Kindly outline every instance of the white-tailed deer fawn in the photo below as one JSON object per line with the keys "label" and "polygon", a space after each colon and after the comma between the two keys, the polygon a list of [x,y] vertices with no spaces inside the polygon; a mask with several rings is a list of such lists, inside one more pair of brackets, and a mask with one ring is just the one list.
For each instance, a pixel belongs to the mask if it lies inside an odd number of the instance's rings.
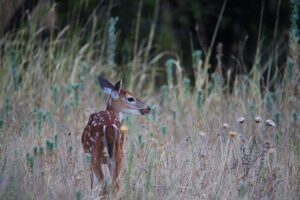
{"label": "white-tailed deer fawn", "polygon": [[112,182],[114,190],[119,191],[119,178],[122,161],[124,134],[120,130],[121,123],[120,122],[120,113],[145,114],[149,113],[152,109],[150,107],[145,105],[145,103],[135,97],[131,93],[126,90],[122,89],[122,81],[120,81],[114,85],[100,75],[98,78],[100,86],[105,93],[110,95],[108,101],[106,110],[91,115],[82,135],[82,143],[85,153],[90,153],[91,157],[91,186],[92,191],[98,183],[103,183],[104,175],[101,167],[103,164],[107,164],[112,178]]}

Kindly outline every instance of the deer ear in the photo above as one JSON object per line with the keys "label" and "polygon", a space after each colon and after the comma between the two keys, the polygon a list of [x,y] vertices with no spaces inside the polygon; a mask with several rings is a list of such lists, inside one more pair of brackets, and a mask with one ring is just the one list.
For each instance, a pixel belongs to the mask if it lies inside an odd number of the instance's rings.
{"label": "deer ear", "polygon": [[112,92],[111,93],[112,98],[114,99],[118,99],[119,98],[119,94],[121,90],[122,84],[122,80],[120,80],[120,81],[116,83],[114,87]]}
{"label": "deer ear", "polygon": [[114,89],[114,88],[113,84],[100,75],[99,74],[98,79],[100,86],[104,92],[104,93],[109,94],[111,94]]}
{"label": "deer ear", "polygon": [[118,94],[121,90],[122,86],[122,80],[121,80],[115,84],[114,89],[116,91],[118,91]]}

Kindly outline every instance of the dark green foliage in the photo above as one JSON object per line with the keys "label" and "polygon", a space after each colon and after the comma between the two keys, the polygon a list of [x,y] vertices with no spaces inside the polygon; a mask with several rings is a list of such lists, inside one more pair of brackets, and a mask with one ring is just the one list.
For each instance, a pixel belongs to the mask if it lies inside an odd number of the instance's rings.
{"label": "dark green foliage", "polygon": [[213,91],[217,92],[215,93],[220,93],[222,85],[221,84],[221,79],[220,75],[219,75],[215,73],[214,72],[211,76],[213,81]]}
{"label": "dark green foliage", "polygon": [[55,105],[59,104],[58,103],[58,89],[57,85],[54,84],[50,86],[51,94],[51,98]]}
{"label": "dark green foliage", "polygon": [[176,114],[176,111],[173,111],[172,113],[172,117],[175,122],[177,116]]}
{"label": "dark green foliage", "polygon": [[14,91],[17,91],[19,87],[19,78],[17,66],[17,53],[14,51],[10,51],[11,68],[12,79],[13,81]]}
{"label": "dark green foliage", "polygon": [[36,156],[38,156],[39,152],[39,148],[37,147],[38,146],[34,147],[33,151],[33,155]]}
{"label": "dark green foliage", "polygon": [[162,124],[160,128],[161,129],[161,133],[164,135],[168,134],[167,133],[167,129],[166,125]]}
{"label": "dark green foliage", "polygon": [[27,166],[28,165],[30,172],[32,172],[33,174],[34,162],[34,157],[32,156],[28,153],[26,155]]}
{"label": "dark green foliage", "polygon": [[175,60],[171,59],[168,59],[165,63],[166,70],[167,74],[167,79],[169,88],[173,86],[173,72],[174,64]]}
{"label": "dark green foliage", "polygon": [[54,148],[57,148],[58,146],[58,134],[55,134],[54,137]]}
{"label": "dark green foliage", "polygon": [[54,149],[55,143],[51,140],[47,140],[46,143],[46,148],[47,152],[51,152],[50,153],[54,151]]}
{"label": "dark green foliage", "polygon": [[276,125],[279,125],[280,124],[281,114],[278,112],[277,112],[273,115],[273,119]]}
{"label": "dark green foliage", "polygon": [[32,111],[35,117],[35,124],[36,130],[38,134],[41,134],[42,130],[42,125],[46,122],[50,122],[50,112],[47,111],[47,110],[36,108],[34,108],[33,111]]}
{"label": "dark green foliage", "polygon": [[267,111],[271,112],[273,108],[273,93],[269,91],[268,91],[265,98],[266,100],[266,107]]}
{"label": "dark green foliage", "polygon": [[197,50],[195,51],[194,51],[192,55],[193,61],[193,65],[194,67],[198,66],[201,60],[202,55],[202,51],[201,50]]}
{"label": "dark green foliage", "polygon": [[79,92],[80,84],[78,83],[72,83],[71,85],[72,93],[74,100],[74,104],[77,106],[79,103]]}
{"label": "dark green foliage", "polygon": [[140,133],[138,136],[138,142],[142,150],[144,147],[144,143],[142,139],[142,135]]}
{"label": "dark green foliage", "polygon": [[239,198],[241,199],[245,199],[246,197],[246,195],[248,191],[246,190],[248,190],[247,185],[244,181],[241,181],[240,184],[238,191]]}
{"label": "dark green foliage", "polygon": [[169,100],[169,90],[168,86],[164,85],[161,87],[162,95],[162,104],[165,105],[166,105]]}
{"label": "dark green foliage", "polygon": [[5,105],[4,106],[5,110],[5,114],[6,118],[8,118],[12,110],[13,110],[12,105],[11,99],[8,97],[5,99]]}
{"label": "dark green foliage", "polygon": [[42,155],[44,154],[44,147],[40,146],[42,147],[39,147],[39,154]]}
{"label": "dark green foliage", "polygon": [[77,191],[76,194],[76,200],[81,200],[82,198],[82,193],[79,191]]}
{"label": "dark green foliage", "polygon": [[84,83],[85,83],[86,76],[87,76],[89,71],[89,67],[87,63],[83,63],[81,66],[81,70],[79,76],[79,80],[80,80],[79,82],[80,86],[80,90],[83,91],[85,87]]}
{"label": "dark green foliage", "polygon": [[290,23],[291,21],[290,30],[290,37],[297,43],[299,40],[299,30],[297,22],[298,24],[299,22],[299,0],[290,0],[291,9],[290,16]]}
{"label": "dark green foliage", "polygon": [[295,111],[293,111],[292,115],[294,123],[295,122],[297,122],[298,116],[297,112]]}
{"label": "dark green foliage", "polygon": [[185,78],[183,81],[184,95],[187,97],[191,96],[190,95],[191,83],[190,79]]}
{"label": "dark green foliage", "polygon": [[88,165],[91,163],[91,155],[88,153],[86,153],[85,156],[85,160]]}
{"label": "dark green foliage", "polygon": [[108,63],[109,65],[114,66],[115,64],[115,60],[116,42],[116,24],[118,21],[118,17],[111,17],[108,23],[108,38],[107,45]]}
{"label": "dark green foliage", "polygon": [[0,132],[3,128],[4,126],[4,120],[0,118]]}
{"label": "dark green foliage", "polygon": [[203,101],[203,93],[200,89],[200,91],[197,91],[196,96],[196,101],[197,111],[200,111],[202,107]]}

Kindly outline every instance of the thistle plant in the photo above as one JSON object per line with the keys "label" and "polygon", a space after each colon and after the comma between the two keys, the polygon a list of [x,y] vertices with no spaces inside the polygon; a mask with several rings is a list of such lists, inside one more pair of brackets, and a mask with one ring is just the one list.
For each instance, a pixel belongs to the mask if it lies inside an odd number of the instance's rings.
{"label": "thistle plant", "polygon": [[76,194],[76,200],[81,200],[82,198],[82,193],[79,191],[77,191]]}
{"label": "thistle plant", "polygon": [[295,64],[293,60],[289,57],[287,60],[287,77],[288,81],[291,81],[293,78],[294,69],[293,71],[294,68],[294,64]]}
{"label": "thistle plant", "polygon": [[220,93],[222,84],[221,82],[221,78],[219,74],[213,73],[211,76],[213,81],[213,85],[212,88],[213,86],[213,91],[216,93]]}
{"label": "thistle plant", "polygon": [[58,103],[58,89],[57,85],[54,84],[50,86],[51,94],[51,98],[55,105],[59,104]]}
{"label": "thistle plant", "polygon": [[195,68],[201,64],[201,60],[202,52],[201,50],[198,50],[194,51],[192,55],[193,61],[193,67]]}
{"label": "thistle plant", "polygon": [[267,91],[266,98],[266,109],[267,111],[271,111],[273,108],[273,93],[269,91],[268,93]]}
{"label": "thistle plant", "polygon": [[165,63],[166,70],[167,74],[167,79],[169,88],[173,88],[173,71],[175,60],[173,59],[168,59]]}
{"label": "thistle plant", "polygon": [[172,118],[175,122],[177,117],[176,111],[173,111],[172,114]]}
{"label": "thistle plant", "polygon": [[58,144],[58,134],[55,134],[54,137],[54,148],[56,148],[57,150]]}
{"label": "thistle plant", "polygon": [[[290,20],[291,24],[289,34],[291,42],[290,45],[291,45],[291,48],[295,48],[294,47],[293,45],[298,43],[299,41],[299,30],[298,26],[299,18],[298,10],[299,2],[298,0],[290,0],[291,9],[290,16]],[[291,44],[291,43],[295,43],[293,44]]]}
{"label": "thistle plant", "polygon": [[74,99],[74,105],[77,106],[79,105],[79,92],[80,84],[78,83],[72,83],[71,86],[71,93]]}
{"label": "thistle plant", "polygon": [[254,101],[252,100],[251,99],[248,103],[248,109],[252,117],[256,116],[255,115],[255,111],[256,113],[255,108],[256,110],[256,105]]}
{"label": "thistle plant", "polygon": [[108,60],[108,64],[112,66],[115,66],[115,59],[116,41],[116,26],[118,19],[118,17],[111,17],[108,23],[108,39],[107,48]]}
{"label": "thistle plant", "polygon": [[246,197],[247,193],[248,188],[247,185],[244,181],[241,181],[239,185],[238,194],[239,195],[239,199],[247,199],[247,195]]}
{"label": "thistle plant", "polygon": [[200,111],[201,111],[203,103],[203,94],[202,90],[200,90],[196,92],[196,105],[198,113]]}
{"label": "thistle plant", "polygon": [[17,56],[15,51],[11,51],[10,54],[11,67],[11,71],[13,83],[14,91],[17,91],[19,87],[19,79],[17,67]]}
{"label": "thistle plant", "polygon": [[281,114],[278,112],[277,112],[273,115],[273,119],[275,123],[275,124],[279,125],[280,123],[281,118]]}
{"label": "thistle plant", "polygon": [[165,124],[162,124],[160,128],[161,130],[162,135],[164,135],[164,137],[167,133],[167,128]]}
{"label": "thistle plant", "polygon": [[138,136],[138,142],[140,146],[141,149],[145,148],[144,147],[144,143],[142,139],[142,135],[140,133]]}
{"label": "thistle plant", "polygon": [[0,118],[0,133],[1,133],[4,127],[4,120]]}
{"label": "thistle plant", "polygon": [[169,90],[168,86],[164,85],[161,87],[162,95],[162,104],[165,106],[169,100]]}
{"label": "thistle plant", "polygon": [[88,65],[87,63],[83,63],[81,69],[79,76],[79,80],[80,90],[83,91],[85,87],[84,86],[84,82],[88,73]]}
{"label": "thistle plant", "polygon": [[43,155],[45,151],[44,152],[44,147],[40,146],[38,151],[39,153],[39,155]]}
{"label": "thistle plant", "polygon": [[31,173],[33,173],[34,165],[34,157],[28,153],[26,155],[26,161],[28,166]]}
{"label": "thistle plant", "polygon": [[85,156],[85,158],[86,164],[90,165],[91,161],[91,157],[90,153],[86,153]]}
{"label": "thistle plant", "polygon": [[154,154],[153,152],[150,156],[150,160],[148,162],[148,166],[146,171],[146,175],[145,180],[146,178],[145,191],[146,189],[145,194],[145,199],[149,199],[148,197],[148,193],[151,191],[152,187],[152,178],[153,166],[154,158]]}
{"label": "thistle plant", "polygon": [[5,117],[8,118],[13,109],[12,107],[12,103],[10,98],[8,96],[5,100],[5,106],[4,104],[5,113]]}
{"label": "thistle plant", "polygon": [[39,150],[38,146],[35,146],[33,150],[33,154],[34,156],[38,156],[39,154]]}
{"label": "thistle plant", "polygon": [[201,50],[197,50],[193,52],[192,56],[193,60],[193,64],[195,80],[195,85],[197,90],[199,91],[203,85],[204,81],[204,74],[202,68],[201,70],[202,64],[202,52]]}
{"label": "thistle plant", "polygon": [[54,150],[55,146],[54,143],[55,145],[54,141],[50,140],[47,140],[46,143],[46,148],[47,152],[52,153]]}
{"label": "thistle plant", "polygon": [[135,155],[135,149],[133,144],[131,141],[129,148],[128,156],[128,160],[127,175],[125,179],[126,184],[124,185],[126,185],[125,192],[126,190],[126,195],[129,196],[131,189],[130,184],[131,186],[131,179],[133,168],[134,159]]}
{"label": "thistle plant", "polygon": [[190,96],[190,87],[191,83],[190,79],[186,78],[183,80],[184,94],[187,98],[188,97]]}
{"label": "thistle plant", "polygon": [[50,113],[47,111],[42,109],[36,108],[35,107],[32,111],[35,117],[35,124],[36,130],[38,134],[41,134],[42,130],[42,127],[43,123],[50,120]]}

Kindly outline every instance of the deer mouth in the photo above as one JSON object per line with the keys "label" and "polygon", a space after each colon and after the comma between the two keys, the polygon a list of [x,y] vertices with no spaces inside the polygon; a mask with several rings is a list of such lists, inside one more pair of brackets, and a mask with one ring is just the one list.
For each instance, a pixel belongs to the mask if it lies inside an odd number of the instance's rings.
{"label": "deer mouth", "polygon": [[148,108],[140,109],[141,116],[142,115],[150,113],[151,109],[151,107],[149,106],[146,107]]}

